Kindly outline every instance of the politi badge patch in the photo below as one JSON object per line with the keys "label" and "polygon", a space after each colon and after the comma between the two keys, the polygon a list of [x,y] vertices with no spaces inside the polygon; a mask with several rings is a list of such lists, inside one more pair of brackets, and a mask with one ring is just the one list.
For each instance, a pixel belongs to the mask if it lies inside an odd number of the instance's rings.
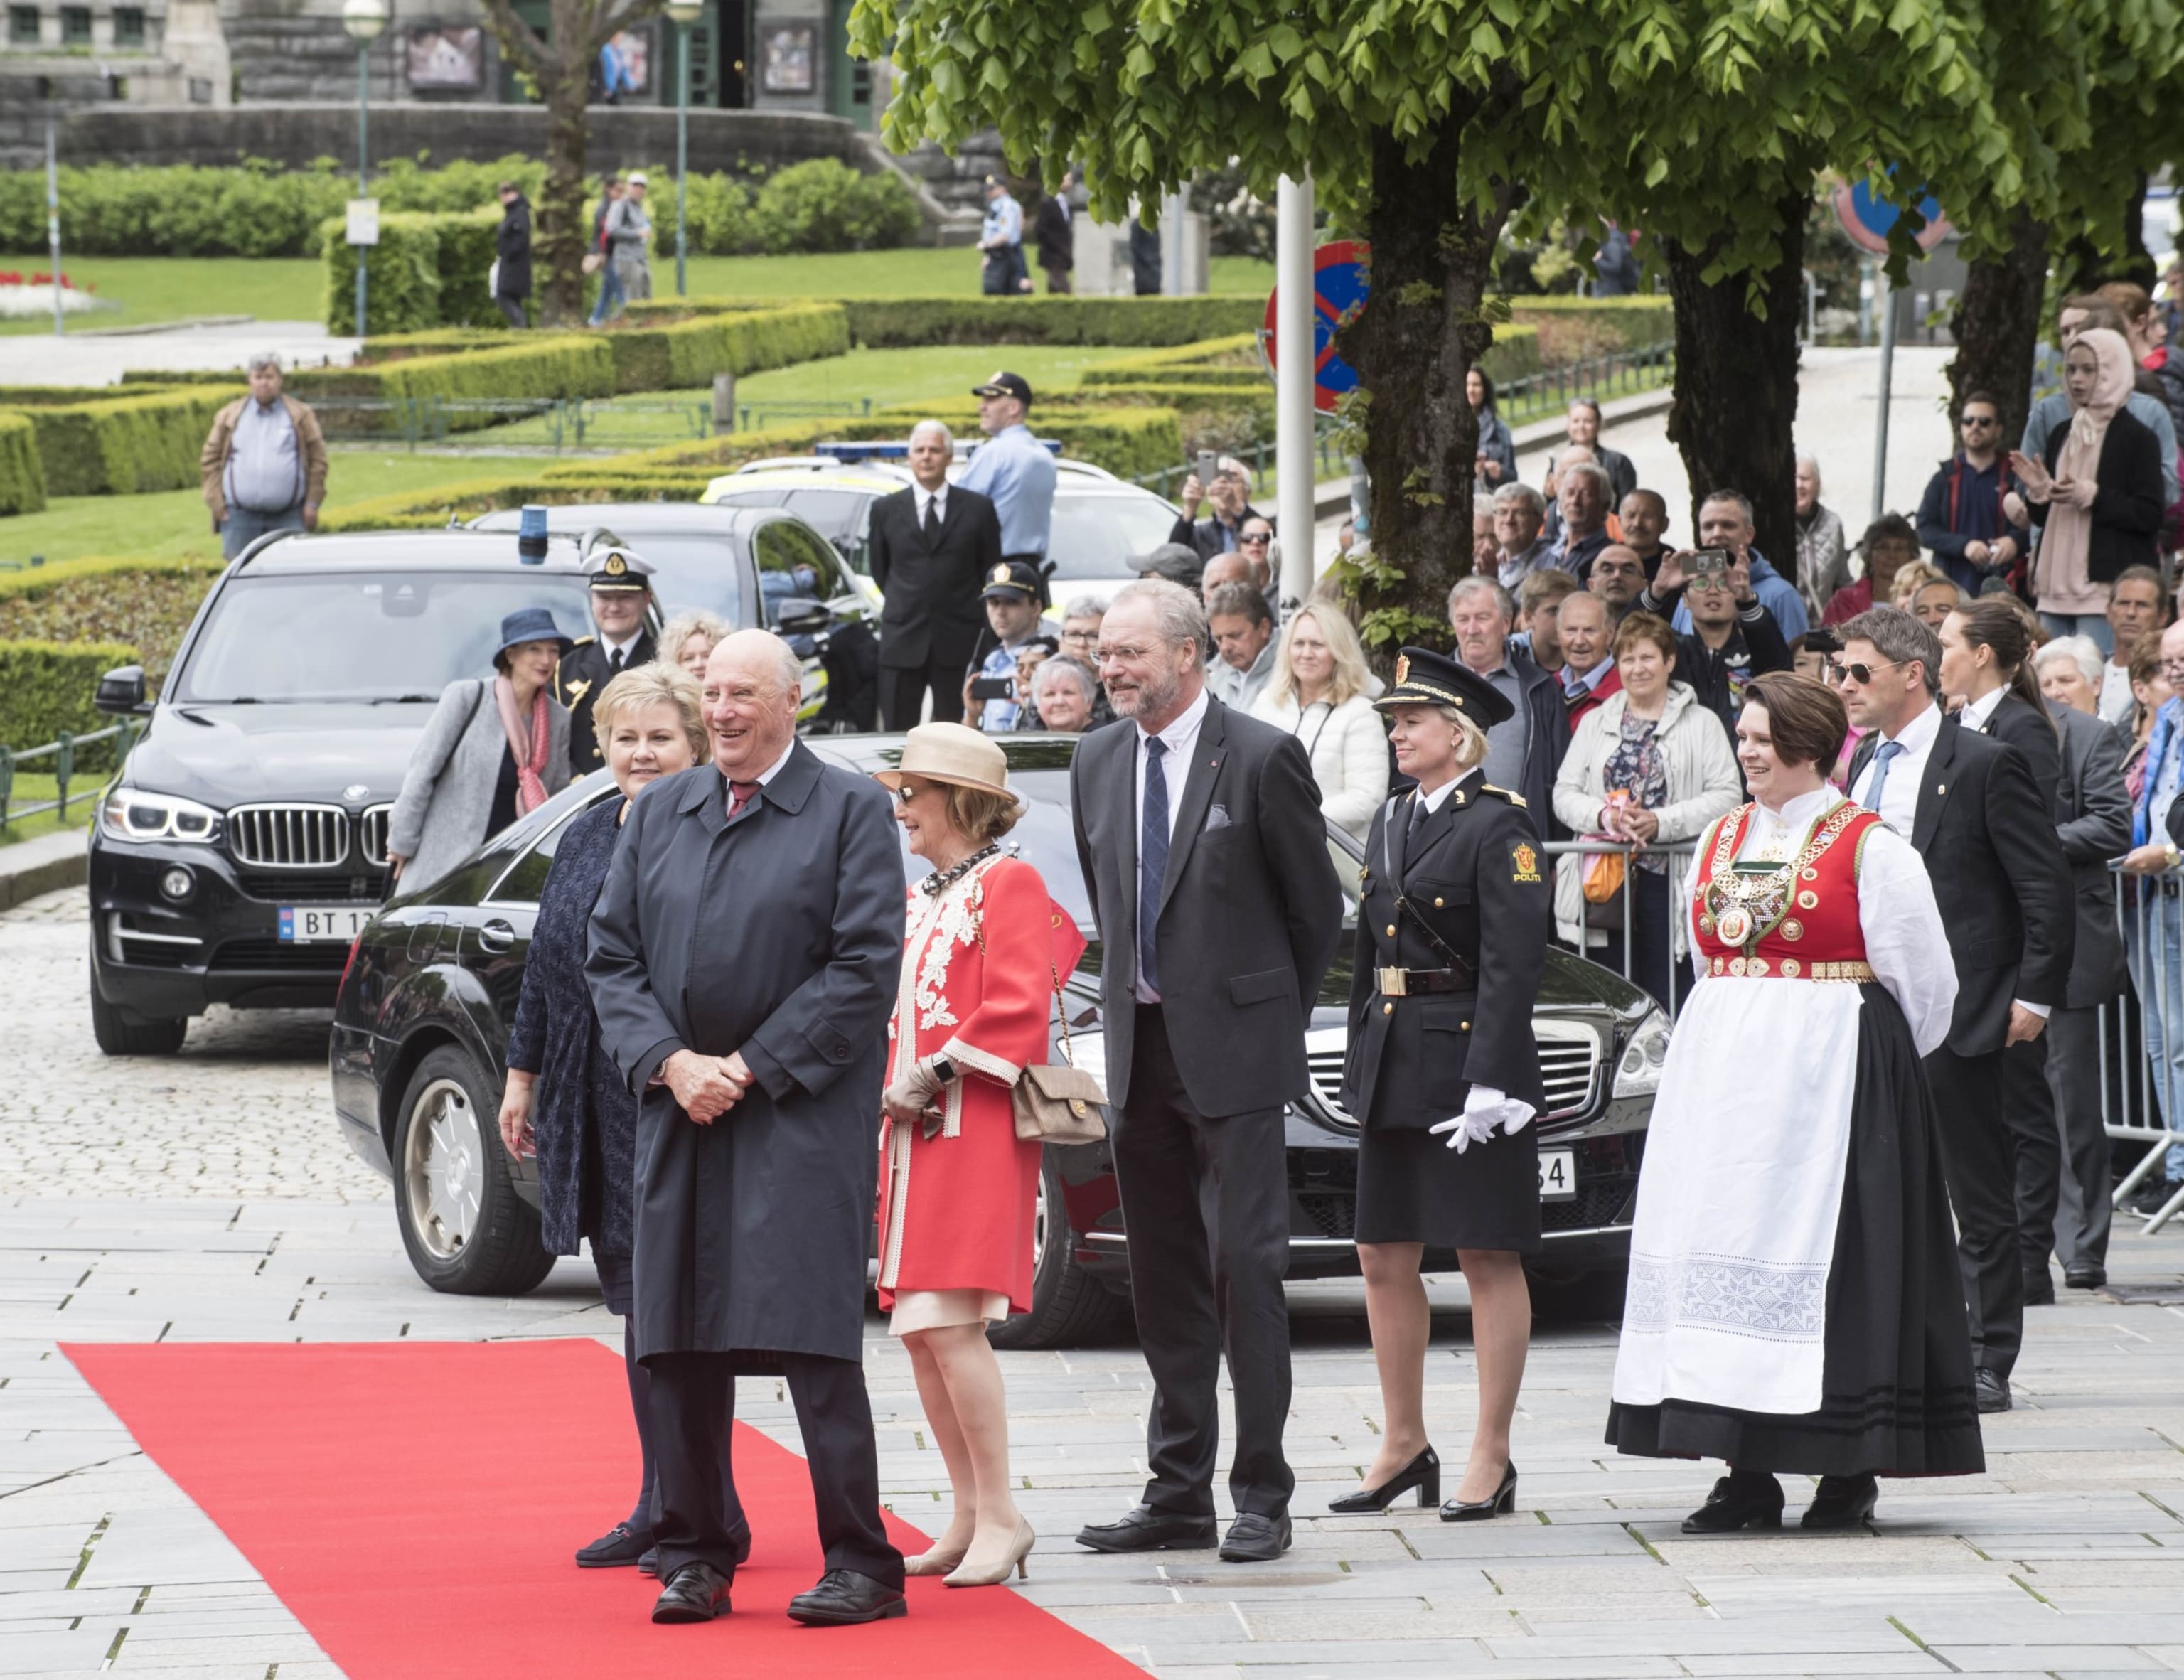
{"label": "politi badge patch", "polygon": [[1513,882],[1518,884],[1538,884],[1541,879],[1538,867],[1538,854],[1530,844],[1520,842],[1512,847]]}

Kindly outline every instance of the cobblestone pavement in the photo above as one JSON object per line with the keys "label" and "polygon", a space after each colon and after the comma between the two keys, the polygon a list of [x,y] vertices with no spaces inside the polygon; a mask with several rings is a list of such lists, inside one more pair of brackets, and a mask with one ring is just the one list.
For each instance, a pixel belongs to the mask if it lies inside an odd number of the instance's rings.
{"label": "cobblestone pavement", "polygon": [[[1986,1476],[1886,1487],[1874,1533],[1686,1539],[1675,1523],[1705,1493],[1713,1467],[1614,1459],[1599,1446],[1614,1331],[1601,1322],[1540,1328],[1517,1427],[1520,1513],[1513,1520],[1452,1528],[1412,1508],[1369,1519],[1312,1518],[1372,1456],[1378,1402],[1357,1286],[1336,1281],[1294,1291],[1297,1381],[1288,1444],[1299,1471],[1297,1548],[1279,1565],[1239,1569],[1194,1553],[1145,1560],[1092,1557],[1068,1543],[1074,1527],[1129,1504],[1142,1478],[1145,1371],[1128,1346],[1005,1356],[1023,1506],[1042,1536],[1024,1594],[1167,1680],[1405,1680],[1977,1673],[2073,1680],[2184,1669],[2184,1241],[2121,1231],[2111,1261],[2122,1299],[2075,1296],[2031,1313],[2015,1412],[1988,1420]],[[0,917],[0,1675],[135,1672],[181,1680],[323,1680],[337,1672],[242,1556],[154,1466],[57,1351],[56,1342],[618,1337],[585,1264],[565,1261],[535,1293],[515,1301],[438,1297],[420,1286],[404,1260],[382,1186],[348,1157],[327,1108],[319,1018],[232,1016],[194,1024],[184,1053],[167,1061],[104,1061],[92,1046],[84,1004],[81,895],[57,894]],[[946,1486],[901,1354],[872,1320],[866,1349],[889,1503],[923,1527],[940,1521]],[[1460,1459],[1476,1387],[1460,1281],[1440,1280],[1428,1403],[1444,1458]],[[760,1388],[745,1419],[794,1447],[787,1407]]]}

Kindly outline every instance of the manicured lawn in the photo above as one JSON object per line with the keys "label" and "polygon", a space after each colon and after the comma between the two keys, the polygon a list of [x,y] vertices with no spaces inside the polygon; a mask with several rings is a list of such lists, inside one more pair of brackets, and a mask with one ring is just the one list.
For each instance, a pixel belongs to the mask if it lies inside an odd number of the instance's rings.
{"label": "manicured lawn", "polygon": [[[738,428],[748,429],[786,422],[816,411],[851,413],[901,404],[967,401],[970,388],[1004,366],[1023,376],[1037,392],[1074,388],[1088,367],[1145,353],[1137,347],[1032,346],[942,346],[861,351],[754,375],[738,382]],[[587,406],[586,445],[635,448],[710,435],[711,394],[705,388],[645,393]],[[551,442],[551,422],[536,419],[492,429],[495,442],[531,444]]]}
{"label": "manicured lawn", "polygon": [[[64,251],[62,270],[78,287],[92,287],[95,297],[120,307],[68,317],[70,330],[248,314],[263,320],[318,321],[324,283],[320,264],[311,259],[69,257]],[[911,248],[890,251],[772,257],[692,257],[688,287],[693,296],[844,297],[978,295],[978,260],[971,250]],[[1273,265],[1243,258],[1216,258],[1211,283],[1216,293],[1262,293],[1272,285]],[[666,248],[654,260],[655,295],[671,295],[674,276],[671,225]],[[0,270],[40,271],[50,266],[47,254],[0,254]],[[50,318],[0,323],[0,334],[50,332]]]}
{"label": "manicured lawn", "polygon": [[[0,565],[21,564],[36,554],[53,561],[92,556],[125,555],[161,558],[217,557],[221,550],[198,492],[187,490],[142,495],[60,498],[39,514],[0,519]],[[454,456],[335,449],[328,477],[328,505],[334,508],[365,499],[476,477],[536,469],[538,459],[490,455]]]}
{"label": "manicured lawn", "polygon": [[[205,316],[249,315],[262,320],[315,320],[319,317],[323,282],[319,262],[305,259],[70,257],[64,251],[62,271],[78,289],[92,287],[94,298],[120,306],[66,317],[67,330],[152,324]],[[47,271],[51,266],[47,253],[0,256],[0,270]],[[50,315],[36,320],[0,321],[0,333],[51,333]]]}
{"label": "manicured lawn", "polygon": [[[56,777],[20,770],[14,775],[9,798],[10,809],[47,801],[58,797]],[[104,773],[72,776],[66,827],[79,830],[87,825],[93,796],[107,779]],[[63,827],[58,812],[49,811],[0,825],[0,846],[25,840]],[[50,766],[50,758],[35,762]]]}

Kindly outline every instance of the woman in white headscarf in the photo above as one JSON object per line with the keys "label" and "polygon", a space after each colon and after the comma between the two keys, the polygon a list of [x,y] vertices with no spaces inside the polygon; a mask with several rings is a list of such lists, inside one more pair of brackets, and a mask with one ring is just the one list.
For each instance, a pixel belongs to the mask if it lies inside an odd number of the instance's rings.
{"label": "woman in white headscarf", "polygon": [[2153,433],[2124,407],[2132,388],[2133,365],[2128,344],[2120,333],[2097,327],[2080,333],[2065,354],[2064,382],[2073,411],[2070,424],[2051,433],[2042,460],[2013,451],[2009,464],[2023,491],[2007,503],[2012,518],[2042,527],[2034,574],[2036,602],[2043,624],[2053,635],[2090,635],[2106,654],[2112,644],[2105,612],[2114,578],[2128,566],[2158,564],[2157,538],[2164,508],[2159,447]]}

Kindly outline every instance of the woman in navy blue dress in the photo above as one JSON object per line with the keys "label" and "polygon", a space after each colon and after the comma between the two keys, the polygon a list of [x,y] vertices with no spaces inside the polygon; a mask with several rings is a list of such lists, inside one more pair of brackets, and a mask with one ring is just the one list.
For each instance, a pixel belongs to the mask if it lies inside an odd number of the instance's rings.
{"label": "woman in navy blue dress", "polygon": [[648,1375],[632,1356],[627,1330],[632,1296],[632,1155],[638,1104],[599,1044],[599,1025],[584,974],[589,921],[630,804],[646,784],[688,768],[707,755],[698,683],[674,664],[655,662],[627,669],[608,684],[593,706],[594,726],[621,797],[606,799],[570,822],[558,838],[543,890],[508,1049],[508,1074],[499,1125],[511,1154],[537,1156],[543,1243],[553,1253],[574,1255],[588,1238],[607,1306],[625,1320],[627,1376],[642,1454],[642,1486],[630,1516],[575,1554],[582,1567],[638,1565],[652,1547],[654,1466],[647,1407]]}

